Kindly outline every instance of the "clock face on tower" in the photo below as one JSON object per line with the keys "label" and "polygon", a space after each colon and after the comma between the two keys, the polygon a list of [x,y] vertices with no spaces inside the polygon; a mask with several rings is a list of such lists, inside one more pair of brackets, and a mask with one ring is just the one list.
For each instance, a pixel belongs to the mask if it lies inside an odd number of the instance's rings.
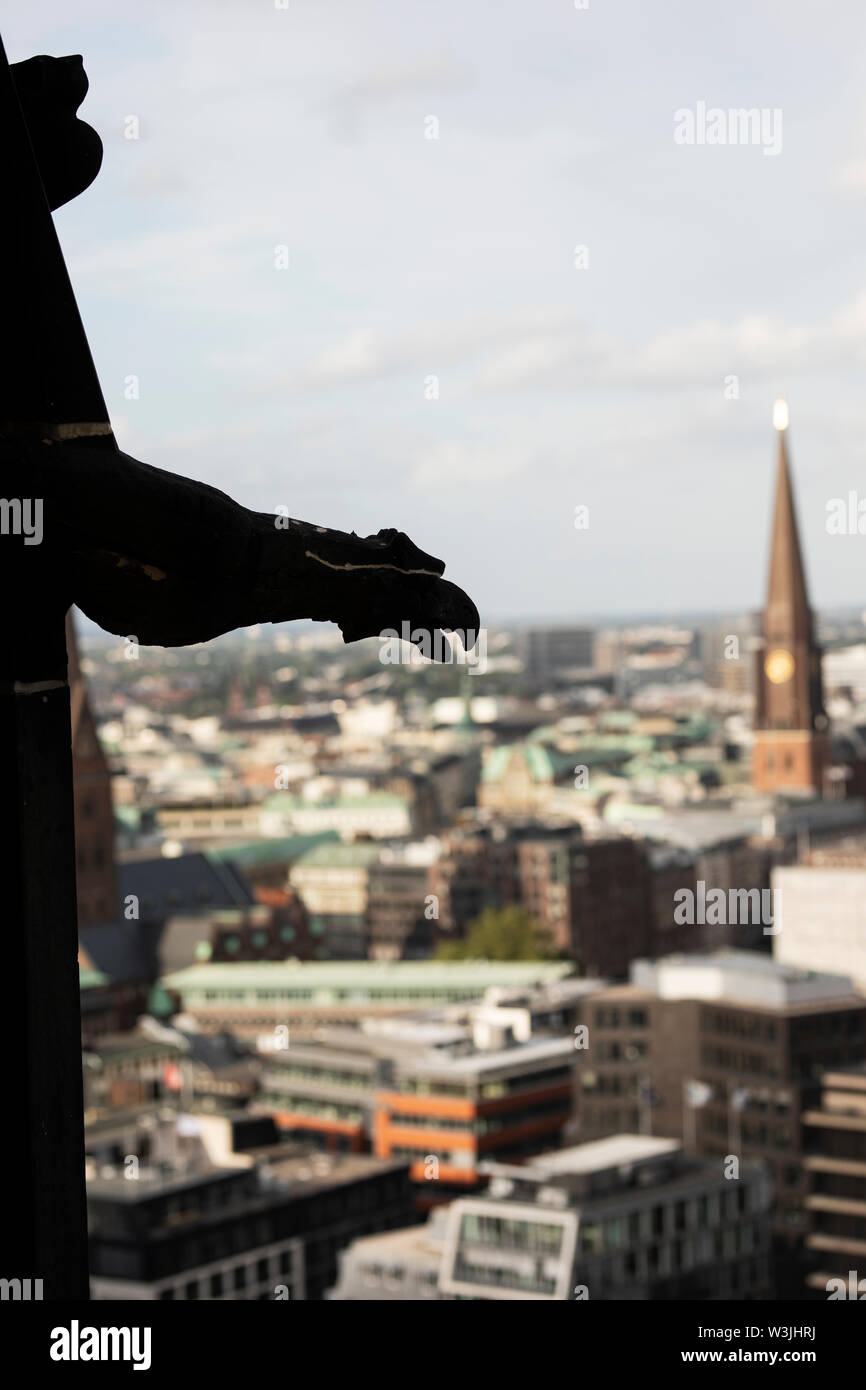
{"label": "clock face on tower", "polygon": [[787,682],[794,673],[795,665],[794,659],[790,652],[782,648],[777,648],[769,653],[765,660],[764,669],[767,677],[773,684],[781,684]]}

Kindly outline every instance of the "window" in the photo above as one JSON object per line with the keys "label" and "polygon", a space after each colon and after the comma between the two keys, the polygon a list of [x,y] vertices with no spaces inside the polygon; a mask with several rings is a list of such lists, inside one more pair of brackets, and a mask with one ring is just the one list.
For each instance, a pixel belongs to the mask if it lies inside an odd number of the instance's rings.
{"label": "window", "polygon": [[582,1252],[586,1254],[595,1254],[600,1252],[602,1248],[602,1227],[598,1224],[590,1224],[583,1227],[581,1242]]}
{"label": "window", "polygon": [[625,1233],[624,1222],[622,1218],[613,1218],[605,1222],[604,1229],[604,1246],[607,1251],[621,1248],[625,1242]]}

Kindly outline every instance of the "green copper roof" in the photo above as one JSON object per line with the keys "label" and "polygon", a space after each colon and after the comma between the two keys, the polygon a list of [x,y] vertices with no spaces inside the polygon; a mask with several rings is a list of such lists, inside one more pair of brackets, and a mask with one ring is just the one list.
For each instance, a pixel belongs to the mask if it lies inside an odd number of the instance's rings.
{"label": "green copper roof", "polygon": [[287,792],[277,792],[270,795],[262,801],[261,806],[268,811],[305,811],[312,812],[317,810],[368,809],[391,807],[405,807],[409,804],[407,798],[394,793],[382,791],[376,791],[363,796],[355,796],[324,799],[320,801],[312,801],[291,795]]}
{"label": "green copper roof", "polygon": [[295,861],[295,868],[321,867],[340,868],[363,868],[374,862],[381,852],[381,845],[372,843],[347,844],[337,841],[317,845],[308,850]]}
{"label": "green copper roof", "polygon": [[231,862],[242,868],[252,868],[295,859],[320,843],[337,841],[339,837],[336,829],[285,837],[277,837],[247,842],[230,846],[222,846],[206,851],[208,859]]}
{"label": "green copper roof", "polygon": [[231,962],[194,965],[163,977],[163,984],[188,998],[206,993],[237,995],[245,992],[281,995],[359,999],[380,994],[421,1000],[428,995],[453,993],[455,998],[481,994],[490,986],[522,988],[563,978],[573,972],[572,963],[555,961],[524,962],[476,961],[365,962]]}
{"label": "green copper roof", "polygon": [[[652,746],[649,739],[634,740],[629,738],[611,739],[598,736],[593,738],[582,739],[578,748],[572,751],[565,751],[545,744],[529,742],[497,747],[485,762],[482,772],[482,781],[498,783],[504,777],[510,760],[515,755],[523,758],[534,781],[540,783],[552,783],[571,774],[580,766],[603,766],[627,761],[636,752]],[[631,743],[637,743],[640,748],[632,748]]]}

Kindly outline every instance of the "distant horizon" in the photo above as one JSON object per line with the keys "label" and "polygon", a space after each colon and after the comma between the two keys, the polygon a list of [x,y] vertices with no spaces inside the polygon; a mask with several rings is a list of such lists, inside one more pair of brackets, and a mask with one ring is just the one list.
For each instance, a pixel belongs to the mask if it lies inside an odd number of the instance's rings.
{"label": "distant horizon", "polygon": [[[508,618],[492,618],[485,624],[482,614],[482,625],[497,631],[522,630],[541,627],[572,628],[611,628],[669,626],[699,627],[729,620],[734,622],[746,619],[760,612],[760,606],[752,610],[692,610],[688,612],[627,612],[620,614],[595,614],[573,618],[550,615],[513,616]],[[866,628],[866,603],[813,608],[814,617],[825,622],[840,619],[863,618]],[[322,630],[331,629],[335,636],[338,631],[335,624],[306,620],[294,620],[289,622],[260,625],[263,633]],[[101,628],[76,608],[75,612],[76,630],[80,637],[103,637],[107,642],[124,640]],[[243,636],[249,629],[239,628],[210,641],[224,642]]]}

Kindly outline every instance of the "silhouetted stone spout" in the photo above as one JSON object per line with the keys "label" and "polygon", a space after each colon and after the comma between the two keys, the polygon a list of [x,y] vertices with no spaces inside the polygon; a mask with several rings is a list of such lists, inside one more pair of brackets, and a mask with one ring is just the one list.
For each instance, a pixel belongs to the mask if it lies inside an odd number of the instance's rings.
{"label": "silhouetted stone spout", "polygon": [[152,467],[120,452],[70,443],[4,445],[6,496],[42,500],[42,543],[20,548],[19,559],[41,589],[48,566],[68,605],[74,602],[96,623],[119,636],[135,635],[141,643],[171,646],[201,642],[238,627],[305,618],[337,623],[347,643],[408,624],[412,630],[469,632],[472,646],[480,624],[476,607],[463,591],[442,577],[444,563],[419,549],[404,533],[390,528],[364,538],[280,515],[252,512],[211,486]]}

